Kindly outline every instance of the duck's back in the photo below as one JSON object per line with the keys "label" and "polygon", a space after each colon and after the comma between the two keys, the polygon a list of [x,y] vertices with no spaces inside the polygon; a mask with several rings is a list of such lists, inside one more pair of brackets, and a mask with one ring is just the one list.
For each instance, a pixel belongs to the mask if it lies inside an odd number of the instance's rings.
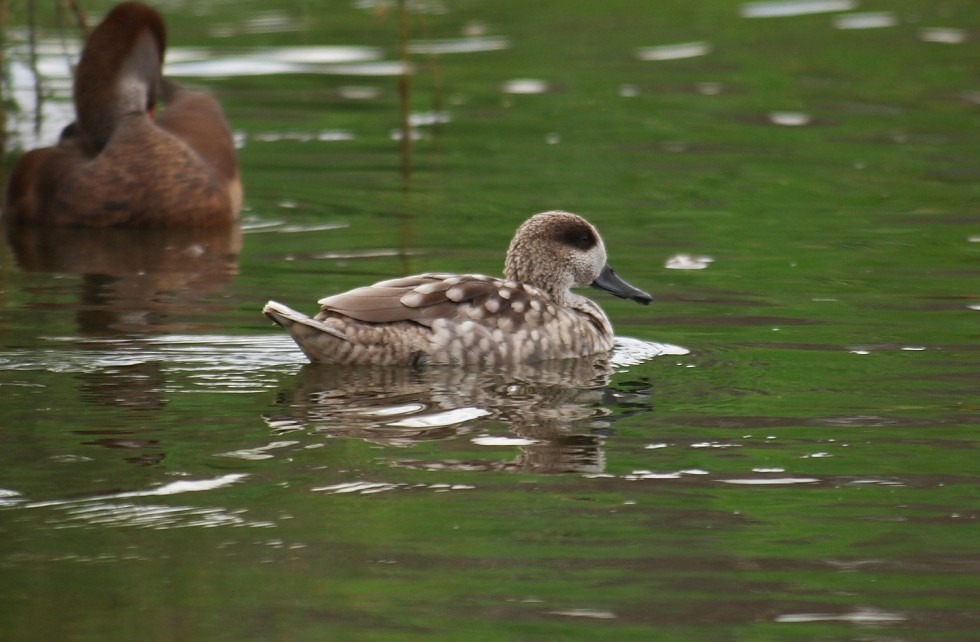
{"label": "duck's back", "polygon": [[[15,198],[17,190],[10,190],[7,215],[20,222],[61,225],[109,226],[122,225],[152,226],[221,224],[233,221],[237,215],[226,184],[215,176],[213,170],[184,142],[152,124],[146,116],[135,115],[126,118],[119,126],[111,144],[94,158],[87,158],[73,150],[70,143],[63,143],[47,155],[44,171],[38,172],[34,191],[37,196],[31,207],[17,208]],[[15,167],[11,182],[12,187],[18,174],[31,172],[30,168]]]}
{"label": "duck's back", "polygon": [[313,360],[353,364],[471,364],[501,365],[536,362],[598,353],[611,349],[613,338],[608,321],[599,308],[585,298],[581,307],[558,306],[548,294],[536,288],[511,281],[479,275],[424,274],[385,281],[320,300],[321,310],[316,319],[344,333],[347,342],[325,334],[318,342],[322,349],[304,349]]}

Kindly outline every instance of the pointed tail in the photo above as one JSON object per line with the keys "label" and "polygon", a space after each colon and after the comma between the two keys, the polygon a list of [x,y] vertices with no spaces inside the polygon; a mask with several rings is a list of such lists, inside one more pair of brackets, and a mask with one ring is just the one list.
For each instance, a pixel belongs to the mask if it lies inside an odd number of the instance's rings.
{"label": "pointed tail", "polygon": [[292,309],[282,304],[270,300],[263,308],[264,315],[277,324],[287,330],[293,325],[298,323],[326,333],[346,341],[347,337],[342,331]]}

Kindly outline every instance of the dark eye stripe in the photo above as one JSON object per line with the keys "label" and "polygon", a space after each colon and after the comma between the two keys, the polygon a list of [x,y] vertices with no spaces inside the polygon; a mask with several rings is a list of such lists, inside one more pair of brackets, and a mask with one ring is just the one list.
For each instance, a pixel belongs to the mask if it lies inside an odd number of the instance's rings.
{"label": "dark eye stripe", "polygon": [[587,250],[593,248],[598,244],[598,240],[595,234],[591,228],[578,222],[570,222],[559,227],[556,236],[562,242],[582,250]]}

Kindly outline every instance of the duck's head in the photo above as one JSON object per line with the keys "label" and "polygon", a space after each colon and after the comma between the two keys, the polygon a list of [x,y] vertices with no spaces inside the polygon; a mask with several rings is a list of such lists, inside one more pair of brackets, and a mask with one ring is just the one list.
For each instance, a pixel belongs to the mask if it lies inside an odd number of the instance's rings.
{"label": "duck's head", "polygon": [[79,133],[87,138],[97,149],[101,149],[112,135],[121,117],[131,114],[144,114],[153,110],[159,97],[162,80],[161,70],[165,51],[166,33],[163,19],[155,9],[138,2],[127,2],[116,6],[90,34],[78,64],[74,86],[74,97]]}
{"label": "duck's head", "polygon": [[560,211],[551,211],[534,215],[519,227],[509,247],[505,265],[505,274],[508,279],[531,285],[547,292],[561,304],[569,302],[571,288],[592,286],[606,291],[618,297],[632,300],[645,305],[652,301],[651,295],[634,287],[619,277],[608,264],[604,244],[596,228],[579,215]]}

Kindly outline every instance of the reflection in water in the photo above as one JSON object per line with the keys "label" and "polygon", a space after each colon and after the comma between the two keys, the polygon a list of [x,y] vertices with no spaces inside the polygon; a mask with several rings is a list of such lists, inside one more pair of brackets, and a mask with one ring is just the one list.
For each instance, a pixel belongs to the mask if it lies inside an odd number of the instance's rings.
{"label": "reflection in water", "polygon": [[968,34],[964,29],[952,28],[931,27],[921,29],[919,33],[919,39],[925,42],[929,42],[945,44],[961,44],[967,41]]}
{"label": "reflection in water", "polygon": [[773,111],[767,115],[768,120],[773,124],[784,126],[804,126],[812,123],[812,117],[808,114],[801,112]]}
{"label": "reflection in water", "polygon": [[635,51],[635,55],[639,60],[648,61],[662,61],[682,59],[707,55],[711,52],[711,46],[708,42],[699,41],[683,43],[640,48]]}
{"label": "reflection in water", "polygon": [[683,254],[679,254],[671,257],[665,262],[665,269],[684,270],[699,270],[707,268],[710,264],[714,262],[714,257],[706,256]]}
{"label": "reflection in water", "polygon": [[759,18],[786,17],[822,13],[849,11],[855,9],[858,4],[856,0],[764,0],[762,1],[750,2],[742,4],[739,10],[740,15],[745,18]]}
{"label": "reflection in water", "polygon": [[231,527],[270,528],[276,526],[272,522],[251,520],[244,516],[245,510],[231,510],[218,506],[201,506],[150,503],[147,498],[170,496],[222,489],[236,484],[249,476],[242,473],[229,473],[217,478],[176,481],[144,490],[124,491],[110,494],[41,501],[30,501],[14,491],[0,491],[0,506],[4,505],[2,498],[6,495],[9,499],[8,505],[28,509],[53,509],[58,512],[47,518],[47,523],[54,528],[63,529],[92,527],[105,528],[130,527],[158,530],[189,527],[212,528],[218,526]]}
{"label": "reflection in water", "polygon": [[269,390],[277,386],[277,373],[285,369],[292,371],[307,361],[288,335],[233,335],[201,334],[197,335],[172,335],[126,336],[115,338],[43,337],[41,344],[30,349],[11,349],[0,351],[0,366],[5,370],[107,375],[129,369],[136,375],[141,367],[157,365],[165,376],[161,384],[163,391],[168,393],[206,390],[211,393],[247,394]]}
{"label": "reflection in water", "polygon": [[[472,445],[519,446],[520,454],[510,463],[488,460],[396,461],[396,465],[434,470],[516,470],[542,472],[601,472],[605,466],[603,444],[615,419],[651,409],[650,390],[640,386],[628,392],[609,387],[616,367],[659,354],[686,354],[683,349],[622,338],[614,355],[565,360],[496,371],[455,368],[348,368],[320,365],[304,365],[293,388],[280,394],[278,402],[285,409],[284,414],[265,418],[277,435],[308,429],[329,436],[353,437],[389,446],[407,447],[422,441],[450,439],[469,433]],[[491,437],[486,433],[497,429],[504,423],[513,437]]]}
{"label": "reflection in water", "polygon": [[[87,337],[139,332],[171,332],[177,330],[202,329],[202,325],[173,320],[186,314],[213,311],[216,306],[201,302],[205,296],[214,294],[230,284],[237,273],[238,255],[241,249],[241,230],[236,225],[196,229],[102,229],[24,226],[7,226],[7,237],[19,265],[27,271],[80,274],[78,300],[73,309],[78,332]],[[85,371],[79,374],[84,398],[98,404],[144,409],[161,409],[164,404],[165,377],[161,361],[133,357],[125,351],[119,351],[111,367]],[[154,454],[139,458],[140,463],[154,463],[161,456]]]}
{"label": "reflection in water", "polygon": [[[12,148],[28,149],[55,145],[63,128],[75,118],[72,98],[72,68],[70,62],[77,59],[81,46],[80,42],[43,39],[36,44],[33,61],[27,43],[27,33],[12,29],[10,36],[11,45],[6,53],[9,61],[10,98],[17,108],[10,110],[8,126]],[[166,75],[189,78],[219,78],[277,74],[312,74],[366,76],[395,76],[414,72],[400,61],[382,61],[383,52],[377,48],[365,46],[332,45],[320,46],[264,48],[225,56],[216,56],[212,50],[174,47],[167,50]],[[44,101],[39,105],[35,86],[43,78]]]}
{"label": "reflection in water", "polygon": [[909,619],[906,614],[867,607],[862,607],[850,612],[840,613],[790,613],[778,615],[775,619],[776,622],[785,623],[804,623],[837,621],[861,624],[873,624],[895,622],[902,622]]}
{"label": "reflection in water", "polygon": [[56,48],[53,43],[40,42],[37,49],[36,70],[44,80],[40,97],[47,98],[39,104],[36,85],[39,81],[31,67],[26,61],[27,51],[12,45],[5,53],[8,59],[5,69],[9,79],[5,97],[14,108],[8,109],[6,115],[7,143],[11,148],[30,149],[52,145],[57,141],[65,125],[73,121],[75,116],[74,107],[71,101],[71,70],[64,51]]}
{"label": "reflection in water", "polygon": [[833,22],[834,28],[844,30],[853,30],[883,28],[890,27],[898,25],[898,18],[893,12],[887,11],[881,11],[879,12],[869,12],[846,14],[842,14],[834,17]]}
{"label": "reflection in water", "polygon": [[250,55],[166,64],[165,73],[169,76],[203,78],[216,78],[287,74],[313,74],[359,76],[396,76],[414,72],[414,68],[399,61],[388,61],[367,59],[348,62],[319,62],[312,56],[276,56],[277,50],[262,50]]}
{"label": "reflection in water", "polygon": [[509,94],[543,94],[548,92],[551,88],[549,84],[544,80],[525,78],[520,78],[507,81],[501,86],[501,92]]}
{"label": "reflection in water", "polygon": [[503,50],[510,47],[510,40],[504,37],[474,36],[464,38],[413,42],[408,44],[408,52],[414,54],[445,54],[468,53]]}
{"label": "reflection in water", "polygon": [[352,140],[356,137],[352,131],[337,129],[335,130],[305,131],[274,131],[254,133],[248,136],[249,140],[257,142],[275,142],[288,141],[304,143],[313,142],[329,142],[348,141]]}
{"label": "reflection in water", "polygon": [[8,226],[7,237],[19,265],[27,271],[82,274],[81,291],[75,312],[79,330],[83,334],[155,331],[172,331],[179,328],[167,317],[173,313],[200,309],[202,295],[217,293],[232,281],[238,270],[238,255],[241,249],[241,230],[236,225],[194,229],[98,229],[21,226]]}
{"label": "reflection in water", "polygon": [[210,28],[209,33],[214,38],[227,38],[244,34],[250,35],[276,33],[297,32],[307,28],[308,20],[297,19],[282,11],[273,10],[262,12],[256,15],[246,17],[238,23],[215,24]]}

